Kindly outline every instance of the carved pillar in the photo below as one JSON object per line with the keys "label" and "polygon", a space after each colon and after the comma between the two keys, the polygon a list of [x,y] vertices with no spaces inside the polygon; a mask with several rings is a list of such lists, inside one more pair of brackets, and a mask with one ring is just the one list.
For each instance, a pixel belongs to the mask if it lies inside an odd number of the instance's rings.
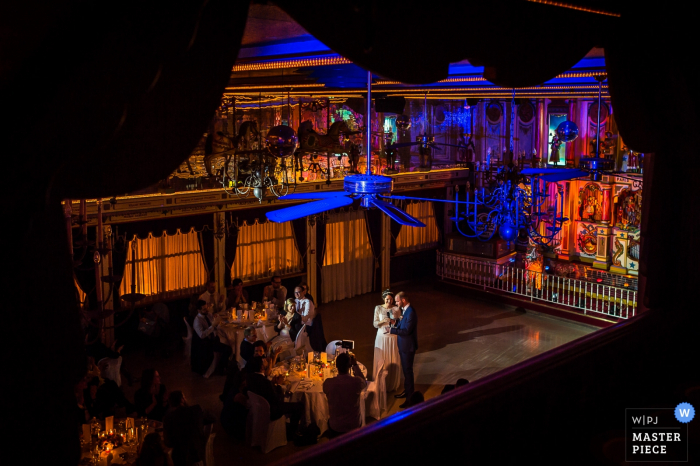
{"label": "carved pillar", "polygon": [[545,101],[542,99],[537,99],[537,106],[536,143],[537,157],[535,158],[536,166],[546,166],[548,155],[548,130],[545,119],[546,107]]}
{"label": "carved pillar", "polygon": [[608,182],[610,177],[605,177],[604,181],[601,185],[602,195],[602,200],[601,211],[602,217],[601,224],[597,226],[597,246],[596,255],[593,267],[598,269],[607,270],[610,264],[610,254],[612,246],[612,228],[610,224],[612,216],[612,208],[611,204],[612,196],[612,185]]}
{"label": "carved pillar", "polygon": [[565,181],[560,183],[563,187],[563,204],[564,202],[562,213],[563,217],[570,219],[562,224],[562,229],[560,233],[560,244],[558,252],[558,257],[565,260],[569,260],[574,250],[574,245],[573,240],[575,233],[575,222],[572,221],[574,212],[573,201],[571,191],[572,181]]}
{"label": "carved pillar", "polygon": [[[566,167],[576,167],[576,141],[566,142]],[[569,102],[569,109],[567,119],[575,123],[576,123],[576,102],[573,98]]]}
{"label": "carved pillar", "polygon": [[382,215],[381,234],[380,271],[381,269],[381,291],[390,287],[390,263],[391,257],[390,252],[391,248],[391,219],[386,215]]}
{"label": "carved pillar", "polygon": [[225,212],[216,212],[214,215],[214,254],[215,258],[214,271],[214,276],[217,286],[217,291],[221,294],[226,294],[225,283],[225,270],[226,266],[225,255],[225,240],[226,234]]}
{"label": "carved pillar", "polygon": [[317,288],[317,277],[318,269],[317,265],[316,236],[316,223],[315,222],[306,221],[307,236],[307,248],[306,263],[307,277],[306,281],[309,287],[309,293],[317,299],[317,304],[320,305],[320,300]]}
{"label": "carved pillar", "polygon": [[[444,217],[444,224],[443,229],[445,237],[453,231],[453,221],[450,219],[456,215],[455,209],[452,204],[444,203],[445,212]],[[455,198],[455,188],[451,186],[446,188],[447,190],[446,195],[446,199],[450,200]],[[445,243],[445,238],[443,238],[443,246]]]}

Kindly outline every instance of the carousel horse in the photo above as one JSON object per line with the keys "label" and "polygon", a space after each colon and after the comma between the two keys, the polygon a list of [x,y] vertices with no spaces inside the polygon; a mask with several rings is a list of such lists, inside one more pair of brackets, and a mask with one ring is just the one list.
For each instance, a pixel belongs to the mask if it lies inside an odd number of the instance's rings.
{"label": "carousel horse", "polygon": [[[228,160],[228,155],[231,154],[234,147],[234,142],[221,131],[217,131],[209,134],[206,139],[205,146],[205,152],[204,163],[207,174],[211,177],[215,177],[215,172],[217,172],[225,165]],[[217,159],[224,159],[224,163],[222,163]],[[218,162],[215,168],[215,161]]]}
{"label": "carousel horse", "polygon": [[329,152],[335,154],[341,154],[347,152],[346,148],[341,144],[340,138],[345,135],[354,134],[343,120],[337,121],[332,124],[325,135],[317,132],[313,129],[313,123],[308,120],[301,123],[298,129],[298,133],[301,152],[310,153]]}

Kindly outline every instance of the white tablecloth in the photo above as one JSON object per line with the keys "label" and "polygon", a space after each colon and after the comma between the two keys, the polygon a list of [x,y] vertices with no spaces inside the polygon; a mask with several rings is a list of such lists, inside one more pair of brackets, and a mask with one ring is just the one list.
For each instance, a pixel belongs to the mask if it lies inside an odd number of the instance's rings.
{"label": "white tablecloth", "polygon": [[[327,397],[323,391],[323,380],[316,378],[301,380],[301,377],[290,375],[286,380],[291,383],[291,390],[292,394],[291,401],[304,403],[304,414],[303,421],[308,426],[313,420],[319,428],[322,435],[329,428],[328,423],[330,415]],[[366,378],[367,372],[366,367],[360,363],[357,363]]]}
{"label": "white tablecloth", "polygon": [[222,343],[230,345],[240,366],[243,360],[240,355],[240,345],[244,338],[244,329],[250,326],[254,326],[259,340],[266,342],[273,338],[277,335],[274,329],[275,323],[265,322],[263,326],[259,327],[252,322],[222,324],[217,328],[217,333]]}

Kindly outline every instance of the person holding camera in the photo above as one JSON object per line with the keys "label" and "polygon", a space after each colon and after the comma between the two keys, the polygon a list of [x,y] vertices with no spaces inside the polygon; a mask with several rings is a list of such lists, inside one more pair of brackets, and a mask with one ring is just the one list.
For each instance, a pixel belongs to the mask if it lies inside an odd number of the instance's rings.
{"label": "person holding camera", "polygon": [[[323,390],[327,397],[329,409],[329,436],[333,437],[360,427],[363,421],[361,411],[362,393],[368,384],[353,354],[341,353],[336,357],[336,366],[339,376],[326,379],[323,384]],[[349,374],[352,368],[353,375]]]}
{"label": "person holding camera", "polygon": [[373,365],[373,380],[377,379],[380,361],[384,362],[384,369],[388,370],[386,381],[386,388],[387,392],[399,390],[401,382],[401,365],[399,351],[397,341],[397,336],[390,333],[385,333],[384,328],[390,326],[391,319],[397,320],[400,319],[401,313],[399,307],[394,304],[394,293],[387,289],[381,294],[385,304],[375,306],[373,324],[377,331],[375,342]]}

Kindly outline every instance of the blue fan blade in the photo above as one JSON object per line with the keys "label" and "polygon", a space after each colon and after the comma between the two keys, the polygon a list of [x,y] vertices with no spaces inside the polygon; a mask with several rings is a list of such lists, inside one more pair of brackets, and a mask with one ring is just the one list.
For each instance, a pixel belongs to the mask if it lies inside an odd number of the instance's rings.
{"label": "blue fan blade", "polygon": [[572,170],[568,168],[526,168],[522,170],[521,169],[520,174],[525,175],[531,175],[546,174],[559,173],[564,172]]}
{"label": "blue fan blade", "polygon": [[295,200],[299,199],[303,200],[308,199],[308,200],[315,199],[326,199],[341,196],[347,195],[348,193],[344,191],[318,191],[320,192],[298,193],[294,193],[285,195],[280,197],[280,200]]}
{"label": "blue fan blade", "polygon": [[540,177],[543,181],[548,182],[555,182],[560,181],[569,180],[582,177],[586,177],[590,174],[586,171],[575,169],[570,169],[565,172],[559,173],[548,174]]}
{"label": "blue fan blade", "polygon": [[426,225],[417,219],[411,216],[402,210],[389,203],[376,199],[370,199],[369,201],[370,205],[376,207],[398,223],[402,225],[417,227],[425,227]]}
{"label": "blue fan blade", "polygon": [[353,201],[352,197],[339,196],[338,197],[320,200],[265,213],[267,217],[270,221],[281,223],[289,221],[341,207],[351,205]]}

